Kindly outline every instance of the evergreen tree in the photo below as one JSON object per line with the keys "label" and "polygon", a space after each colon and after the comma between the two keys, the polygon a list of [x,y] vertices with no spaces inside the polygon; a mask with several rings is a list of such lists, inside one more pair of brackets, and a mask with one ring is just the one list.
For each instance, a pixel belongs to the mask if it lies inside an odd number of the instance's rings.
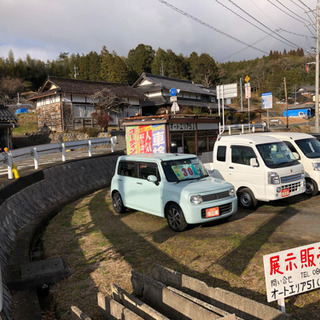
{"label": "evergreen tree", "polygon": [[139,44],[135,49],[131,49],[128,54],[127,62],[129,73],[129,82],[132,83],[136,81],[140,75],[144,72],[151,72],[151,68],[152,62],[154,58],[155,53],[151,46],[146,45],[142,44]]}

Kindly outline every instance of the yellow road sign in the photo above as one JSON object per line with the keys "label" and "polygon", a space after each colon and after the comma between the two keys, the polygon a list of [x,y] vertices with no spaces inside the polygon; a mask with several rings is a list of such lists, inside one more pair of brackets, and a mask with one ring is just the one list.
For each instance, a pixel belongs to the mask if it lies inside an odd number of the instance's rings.
{"label": "yellow road sign", "polygon": [[251,78],[247,75],[245,78],[245,82],[247,82],[248,83],[250,79]]}

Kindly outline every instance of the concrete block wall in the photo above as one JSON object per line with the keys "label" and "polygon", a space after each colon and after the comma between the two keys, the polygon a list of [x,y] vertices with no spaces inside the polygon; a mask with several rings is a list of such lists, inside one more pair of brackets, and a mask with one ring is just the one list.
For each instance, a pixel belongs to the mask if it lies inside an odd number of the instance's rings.
{"label": "concrete block wall", "polygon": [[[4,199],[0,206],[0,263],[2,271],[3,283],[3,309],[0,315],[3,319],[23,319],[14,314],[16,311],[12,309],[12,296],[7,286],[5,272],[7,265],[20,265],[29,262],[29,252],[34,240],[37,230],[41,229],[50,219],[66,205],[85,195],[89,194],[104,187],[109,186],[114,172],[117,159],[121,152],[69,162],[45,169],[37,173],[35,179],[29,179],[30,184],[26,185],[21,189],[19,179],[15,181],[9,186],[10,190],[9,194],[5,189],[0,191],[4,194],[8,194],[8,198]],[[25,304],[18,308],[27,308]],[[14,193],[16,182],[17,192]],[[23,312],[27,315],[27,309]]]}

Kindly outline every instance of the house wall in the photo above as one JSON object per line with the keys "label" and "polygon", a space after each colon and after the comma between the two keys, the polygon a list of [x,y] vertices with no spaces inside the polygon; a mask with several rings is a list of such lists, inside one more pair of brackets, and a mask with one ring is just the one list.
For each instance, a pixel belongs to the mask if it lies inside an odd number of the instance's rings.
{"label": "house wall", "polygon": [[55,102],[55,103],[43,105],[44,106],[37,106],[36,111],[37,111],[37,115],[38,129],[40,130],[46,124],[52,131],[56,131],[60,132],[63,131],[62,125],[61,110],[61,106],[60,102]]}

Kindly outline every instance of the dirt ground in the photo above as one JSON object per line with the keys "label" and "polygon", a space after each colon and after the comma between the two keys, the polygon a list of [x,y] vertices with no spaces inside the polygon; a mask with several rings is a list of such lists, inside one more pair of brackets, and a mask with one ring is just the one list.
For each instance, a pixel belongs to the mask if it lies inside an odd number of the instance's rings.
{"label": "dirt ground", "polygon": [[[110,283],[115,283],[131,293],[130,273],[132,269],[148,273],[153,263],[157,263],[202,280],[209,285],[223,288],[263,303],[267,305],[263,263],[263,255],[317,242],[320,238],[319,226],[320,222],[320,194],[312,198],[301,196],[271,203],[261,203],[257,209],[250,211],[241,209],[227,222],[214,222],[202,225],[195,225],[180,234],[170,230],[165,219],[134,211],[119,215],[113,212],[108,190],[101,190],[66,207],[52,220],[43,237],[45,253],[48,258],[62,255],[72,270],[71,277],[51,287],[50,294],[51,302],[46,312],[52,312],[57,319],[70,319],[70,306],[75,305],[94,319],[100,319],[100,313],[97,307],[97,291],[110,295]],[[320,319],[320,290],[315,290],[286,299],[286,310],[295,319]],[[268,304],[277,308],[276,301]]]}

